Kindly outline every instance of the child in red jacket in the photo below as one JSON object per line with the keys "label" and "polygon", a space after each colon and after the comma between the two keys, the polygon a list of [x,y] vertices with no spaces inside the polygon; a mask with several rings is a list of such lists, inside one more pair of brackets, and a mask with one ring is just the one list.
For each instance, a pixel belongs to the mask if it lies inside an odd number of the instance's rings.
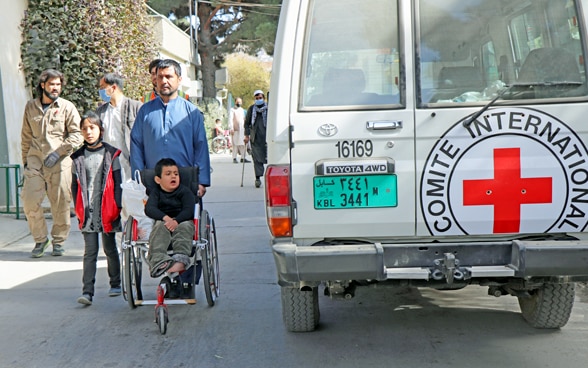
{"label": "child in red jacket", "polygon": [[82,295],[76,301],[87,306],[92,304],[99,244],[97,234],[102,233],[102,246],[107,258],[107,267],[111,287],[109,291],[109,296],[117,296],[121,294],[120,260],[115,237],[116,231],[121,231],[120,219],[121,201],[121,168],[119,158],[120,150],[102,141],[104,130],[100,118],[94,112],[87,112],[82,118],[80,123],[82,135],[84,139],[84,145],[70,156],[73,160],[72,171],[72,195],[74,199],[76,215],[79,221],[79,227],[84,237],[85,247],[83,262],[83,286]]}

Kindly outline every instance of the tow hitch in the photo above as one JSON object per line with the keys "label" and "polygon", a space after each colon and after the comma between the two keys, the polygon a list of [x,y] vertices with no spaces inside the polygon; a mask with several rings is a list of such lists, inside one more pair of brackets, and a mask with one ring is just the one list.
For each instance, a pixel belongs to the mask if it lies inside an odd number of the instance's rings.
{"label": "tow hitch", "polygon": [[434,260],[435,266],[432,271],[432,278],[435,280],[441,280],[446,279],[447,284],[452,284],[456,280],[460,281],[464,279],[466,271],[463,269],[459,268],[460,260],[456,259],[454,253],[444,253],[443,258],[438,259]]}

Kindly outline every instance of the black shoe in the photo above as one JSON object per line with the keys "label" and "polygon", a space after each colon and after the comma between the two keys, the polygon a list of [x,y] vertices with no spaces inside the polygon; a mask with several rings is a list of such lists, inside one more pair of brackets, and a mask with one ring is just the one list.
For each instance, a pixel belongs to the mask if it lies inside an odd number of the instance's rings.
{"label": "black shoe", "polygon": [[261,184],[261,182],[259,178],[258,177],[255,181],[255,186],[256,188],[260,188]]}
{"label": "black shoe", "polygon": [[34,258],[39,258],[43,256],[45,251],[51,241],[48,239],[44,242],[36,243],[34,249],[32,250],[31,257]]}
{"label": "black shoe", "polygon": [[251,161],[247,159],[243,159],[243,157],[240,161],[241,163],[245,162],[246,163],[250,163]]}
{"label": "black shoe", "polygon": [[236,158],[234,158],[233,161],[234,164],[237,164],[238,162]]}

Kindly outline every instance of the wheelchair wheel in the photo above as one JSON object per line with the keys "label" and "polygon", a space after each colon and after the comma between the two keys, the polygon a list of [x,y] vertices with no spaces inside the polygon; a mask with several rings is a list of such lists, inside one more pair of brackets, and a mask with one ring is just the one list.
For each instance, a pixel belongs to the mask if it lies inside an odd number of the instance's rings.
{"label": "wheelchair wheel", "polygon": [[224,137],[218,136],[220,137],[216,137],[212,140],[211,145],[213,153],[217,154],[221,153],[225,153],[227,149],[227,139]]}
{"label": "wheelchair wheel", "polygon": [[217,249],[217,240],[215,222],[214,218],[211,218],[211,237],[212,243],[210,243],[209,252],[210,256],[208,257],[211,261],[212,270],[211,274],[214,285],[214,289],[213,290],[217,298],[220,294],[220,274],[219,261]]}
{"label": "wheelchair wheel", "polygon": [[200,233],[204,244],[204,248],[202,251],[202,268],[203,284],[208,306],[214,306],[216,299],[219,295],[219,274],[218,259],[216,243],[216,234],[214,221],[210,216],[206,210],[203,210],[200,219]]}
{"label": "wheelchair wheel", "polygon": [[162,335],[166,334],[167,330],[168,316],[167,308],[163,306],[158,306],[156,309],[156,319],[155,321],[158,325],[160,332]]}
{"label": "wheelchair wheel", "polygon": [[133,223],[135,222],[133,218],[129,217],[123,233],[123,246],[122,269],[121,277],[122,276],[123,295],[131,308],[136,308],[136,300],[142,300],[141,280],[142,270],[142,260],[139,248],[132,245],[133,234],[134,230]]}

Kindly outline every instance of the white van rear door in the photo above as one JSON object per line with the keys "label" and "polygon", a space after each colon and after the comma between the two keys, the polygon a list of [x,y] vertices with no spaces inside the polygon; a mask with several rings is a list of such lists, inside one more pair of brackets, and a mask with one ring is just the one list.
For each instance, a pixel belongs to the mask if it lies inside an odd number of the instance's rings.
{"label": "white van rear door", "polygon": [[304,37],[304,49],[300,55],[295,55],[295,60],[303,60],[300,70],[294,73],[292,85],[299,86],[299,96],[293,96],[290,117],[292,144],[291,153],[292,195],[295,205],[294,238],[324,238],[410,236],[415,235],[415,198],[414,127],[412,110],[407,107],[405,95],[404,77],[401,72],[400,41],[397,2],[387,0],[373,0],[358,13],[356,1],[332,1],[311,2],[307,21],[301,25],[299,37]]}

